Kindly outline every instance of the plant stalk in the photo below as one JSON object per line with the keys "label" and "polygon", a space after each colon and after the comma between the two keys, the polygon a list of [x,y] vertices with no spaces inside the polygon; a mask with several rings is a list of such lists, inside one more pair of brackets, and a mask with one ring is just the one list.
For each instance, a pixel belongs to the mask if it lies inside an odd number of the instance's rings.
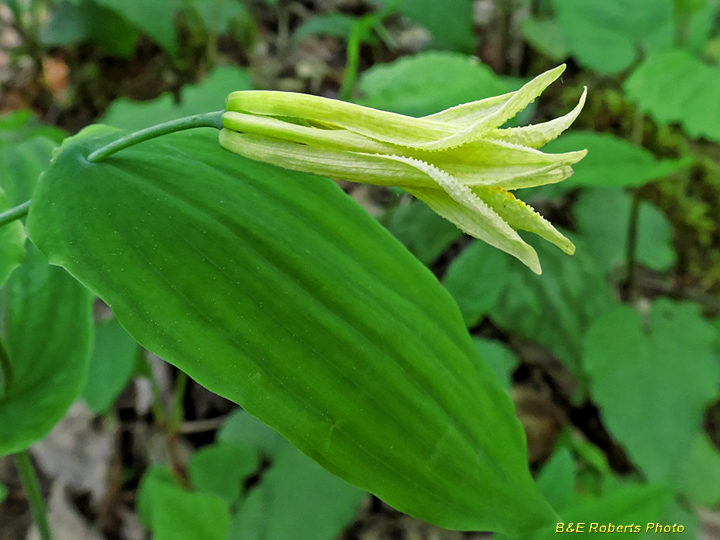
{"label": "plant stalk", "polygon": [[638,237],[639,211],[641,200],[642,202],[641,189],[637,189],[633,196],[628,225],[628,229],[626,259],[627,268],[626,269],[626,298],[628,302],[634,303],[637,296],[637,267],[636,260]]}
{"label": "plant stalk", "polygon": [[92,152],[87,158],[90,163],[97,163],[102,161],[116,152],[148,140],[172,133],[185,130],[203,127],[222,129],[222,116],[225,111],[215,111],[217,112],[206,113],[190,116],[160,124],[132,133],[114,141]]}
{"label": "plant stalk", "polygon": [[14,221],[22,218],[27,215],[31,204],[30,199],[21,204],[5,211],[0,214],[0,226],[8,224]]}
{"label": "plant stalk", "polygon": [[14,455],[22,484],[29,502],[33,519],[38,529],[41,540],[52,540],[52,535],[50,529],[45,506],[42,496],[39,481],[28,451],[24,450]]}

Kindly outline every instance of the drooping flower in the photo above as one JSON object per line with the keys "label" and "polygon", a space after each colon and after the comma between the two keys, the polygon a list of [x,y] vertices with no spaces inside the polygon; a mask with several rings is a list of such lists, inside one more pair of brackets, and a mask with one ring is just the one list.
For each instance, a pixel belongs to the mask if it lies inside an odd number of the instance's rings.
{"label": "drooping flower", "polygon": [[516,228],[536,233],[569,254],[574,252],[574,245],[528,205],[513,196],[511,190],[559,182],[572,175],[572,165],[585,156],[586,150],[557,154],[542,153],[538,149],[568,128],[579,114],[585,102],[586,90],[575,108],[566,115],[538,125],[501,129],[502,125],[539,96],[566,69],[563,65],[540,75],[515,92],[460,105],[426,117],[415,118],[312,95],[272,91],[240,91],[229,94],[219,142],[229,151],[286,168],[349,181],[401,187],[466,232],[516,257],[538,274],[541,270],[536,251],[517,234]]}

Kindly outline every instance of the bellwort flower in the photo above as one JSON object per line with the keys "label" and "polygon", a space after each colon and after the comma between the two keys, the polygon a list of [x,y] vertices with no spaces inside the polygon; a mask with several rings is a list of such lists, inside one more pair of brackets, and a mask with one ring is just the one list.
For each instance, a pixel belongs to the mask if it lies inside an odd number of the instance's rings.
{"label": "bellwort flower", "polygon": [[584,157],[586,150],[557,154],[542,153],[538,149],[568,128],[579,114],[585,102],[586,90],[575,108],[566,115],[538,125],[501,129],[502,125],[533,101],[565,70],[562,65],[540,75],[515,92],[460,105],[432,115],[416,118],[311,95],[272,91],[240,91],[229,94],[219,142],[225,149],[249,158],[291,169],[354,182],[401,187],[468,234],[480,239],[516,257],[539,275],[542,270],[535,250],[518,235],[517,229],[536,233],[569,254],[574,252],[574,245],[533,209],[512,194],[512,190],[558,182],[572,175],[572,165]]}

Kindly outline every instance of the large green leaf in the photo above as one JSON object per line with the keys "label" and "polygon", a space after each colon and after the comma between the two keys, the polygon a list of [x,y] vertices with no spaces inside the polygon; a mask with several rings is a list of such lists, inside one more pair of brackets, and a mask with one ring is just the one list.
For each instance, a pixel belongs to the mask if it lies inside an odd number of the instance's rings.
{"label": "large green leaf", "polygon": [[258,453],[250,446],[246,444],[230,443],[221,443],[201,448],[193,455],[188,465],[188,473],[192,486],[197,491],[216,495],[231,505],[238,500],[243,482],[258,468]]}
{"label": "large green leaf", "polygon": [[699,306],[691,304],[674,304],[662,298],[653,305],[648,325],[644,325],[639,313],[629,307],[618,307],[595,322],[586,335],[584,362],[593,398],[600,408],[604,422],[615,438],[625,446],[631,458],[651,481],[666,482],[678,481],[678,466],[690,457],[696,438],[702,427],[704,409],[717,395],[720,382],[720,366],[714,350],[717,338],[715,330],[699,316]]}
{"label": "large green leaf", "polygon": [[108,303],[121,323],[140,344],[182,369],[209,389],[234,401],[290,439],[294,445],[334,473],[411,514],[449,528],[502,530],[515,533],[554,517],[529,475],[524,435],[509,398],[487,365],[479,361],[455,303],[432,275],[333,182],[249,161],[220,150],[215,134],[192,132],[175,134],[127,149],[101,163],[90,164],[86,158],[90,151],[119,136],[116,130],[97,125],[66,141],[42,179],[27,220],[30,236],[49,256]]}
{"label": "large green leaf", "polygon": [[95,343],[88,371],[87,382],[82,393],[84,399],[90,409],[99,413],[103,413],[110,409],[115,400],[128,383],[134,371],[138,350],[138,344],[131,338],[115,318],[96,322],[95,328]]}
{"label": "large green leaf", "polygon": [[[25,250],[25,234],[23,226],[18,220],[9,224],[0,227],[0,286],[5,283],[15,268],[19,266],[22,261]],[[7,210],[10,206],[4,192],[0,187],[0,212]]]}
{"label": "large green leaf", "polygon": [[92,0],[92,1],[113,11],[131,23],[137,28],[151,37],[172,56],[177,56],[178,50],[178,44],[174,21],[174,16],[179,4],[173,0],[153,0],[149,2],[144,0]]}
{"label": "large green leaf", "polygon": [[392,63],[377,65],[363,73],[359,87],[366,97],[358,102],[366,106],[413,116],[429,115],[459,104],[502,94],[509,91],[508,85],[495,75],[491,69],[474,58],[461,54],[445,52],[431,52],[409,57],[404,57]]}
{"label": "large green leaf", "polygon": [[523,338],[533,340],[546,346],[577,375],[581,375],[582,338],[594,319],[608,311],[613,306],[613,294],[602,273],[580,240],[573,237],[578,249],[573,257],[569,257],[553,246],[540,242],[533,243],[543,263],[543,275],[537,275],[527,272],[511,258],[509,265],[509,271],[501,295],[490,310],[490,317],[498,326]]}
{"label": "large green leaf", "polygon": [[427,29],[434,36],[433,45],[439,48],[444,48],[469,53],[475,48],[477,41],[473,27],[473,4],[471,0],[445,0],[441,2],[434,0],[377,0],[380,4],[394,6],[405,16]]}
{"label": "large green leaf", "polygon": [[399,205],[391,210],[386,218],[388,230],[411,252],[424,264],[429,265],[435,261],[451,243],[459,239],[464,234],[455,225],[442,218],[426,205],[417,201],[413,201],[408,204]]}
{"label": "large green leaf", "polygon": [[463,315],[465,323],[469,327],[476,325],[496,304],[500,296],[508,271],[509,258],[502,252],[482,241],[474,241],[457,256],[451,263],[444,278],[444,285],[455,299]]}
{"label": "large green leaf", "polygon": [[50,266],[45,255],[29,244],[24,262],[9,279],[0,307],[6,323],[3,335],[7,352],[6,362],[2,364],[2,378],[4,383],[0,397],[0,455],[17,452],[45,437],[54,425],[65,413],[84,387],[92,339],[91,297],[87,290],[60,268]]}
{"label": "large green leaf", "polygon": [[216,495],[208,493],[189,492],[178,485],[171,471],[161,466],[156,466],[146,471],[138,491],[138,503],[141,519],[153,531],[153,540],[227,540],[230,524],[229,507],[228,503]]}
{"label": "large green leaf", "polygon": [[581,132],[570,132],[546,145],[543,150],[552,153],[561,153],[580,148],[588,148],[588,155],[581,161],[573,166],[574,175],[560,185],[566,188],[577,186],[608,187],[623,187],[640,186],[652,181],[661,179],[691,164],[691,160],[686,158],[678,159],[658,159],[649,151],[620,138],[607,133]]}
{"label": "large green leaf", "polygon": [[55,6],[51,17],[40,33],[40,41],[47,46],[74,46],[89,41],[98,45],[104,49],[106,53],[116,57],[125,58],[132,56],[137,41],[138,33],[133,26],[117,13],[90,0],[84,0],[77,2],[66,0],[58,2]]}
{"label": "large green leaf", "polygon": [[[619,189],[596,189],[584,189],[573,209],[576,216],[577,226],[587,248],[606,272],[626,264],[629,223],[632,201],[629,194]],[[658,271],[666,270],[675,262],[675,253],[672,241],[672,228],[662,213],[649,202],[642,201],[639,208],[636,262]]]}
{"label": "large green leaf", "polygon": [[284,540],[288,538],[295,540],[333,540],[355,517],[361,502],[366,498],[367,494],[329,473],[301,453],[286,440],[245,412],[237,411],[224,425],[219,435],[222,445],[236,444],[239,440],[262,455],[265,460],[270,462],[270,468],[262,474],[259,485],[253,487],[243,500],[233,519],[229,540]]}
{"label": "large green leaf", "polygon": [[605,74],[615,74],[629,67],[636,58],[638,45],[672,22],[673,18],[673,0],[605,0],[601,2],[594,0],[554,0],[553,4],[570,52],[575,56],[580,64],[592,70]]}
{"label": "large green leaf", "polygon": [[649,113],[659,124],[681,123],[686,132],[693,137],[706,137],[715,141],[720,141],[720,102],[714,98],[720,91],[720,69],[704,64],[684,50],[674,50],[650,55],[633,72],[624,85],[628,98],[637,103],[641,111]]}
{"label": "large green leaf", "polygon": [[[28,242],[26,256],[0,293],[0,314],[3,320],[2,337],[4,348],[0,357],[0,455],[16,452],[43,438],[64,414],[84,386],[92,339],[91,298],[87,290],[60,268],[50,266],[45,255]],[[49,162],[54,143],[44,138],[36,137],[11,146],[3,147],[0,153],[1,182],[13,204],[23,202],[31,196],[39,174]]]}

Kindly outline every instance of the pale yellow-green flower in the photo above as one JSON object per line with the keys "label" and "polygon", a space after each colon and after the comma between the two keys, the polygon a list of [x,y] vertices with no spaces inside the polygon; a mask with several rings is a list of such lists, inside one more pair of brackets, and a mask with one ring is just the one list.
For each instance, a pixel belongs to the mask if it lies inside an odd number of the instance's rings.
{"label": "pale yellow-green flower", "polygon": [[364,183],[401,187],[466,232],[516,257],[538,274],[541,270],[536,251],[517,234],[516,228],[536,233],[569,254],[575,252],[573,244],[529,206],[514,197],[509,190],[558,182],[572,175],[572,165],[584,157],[586,150],[558,154],[546,154],[537,149],[556,137],[571,125],[584,105],[586,92],[571,113],[545,123],[523,127],[500,129],[502,125],[530,103],[564,71],[564,65],[542,74],[515,92],[457,106],[423,118],[415,118],[312,95],[270,91],[242,91],[229,94],[219,141],[224,148],[252,159],[318,175]]}

